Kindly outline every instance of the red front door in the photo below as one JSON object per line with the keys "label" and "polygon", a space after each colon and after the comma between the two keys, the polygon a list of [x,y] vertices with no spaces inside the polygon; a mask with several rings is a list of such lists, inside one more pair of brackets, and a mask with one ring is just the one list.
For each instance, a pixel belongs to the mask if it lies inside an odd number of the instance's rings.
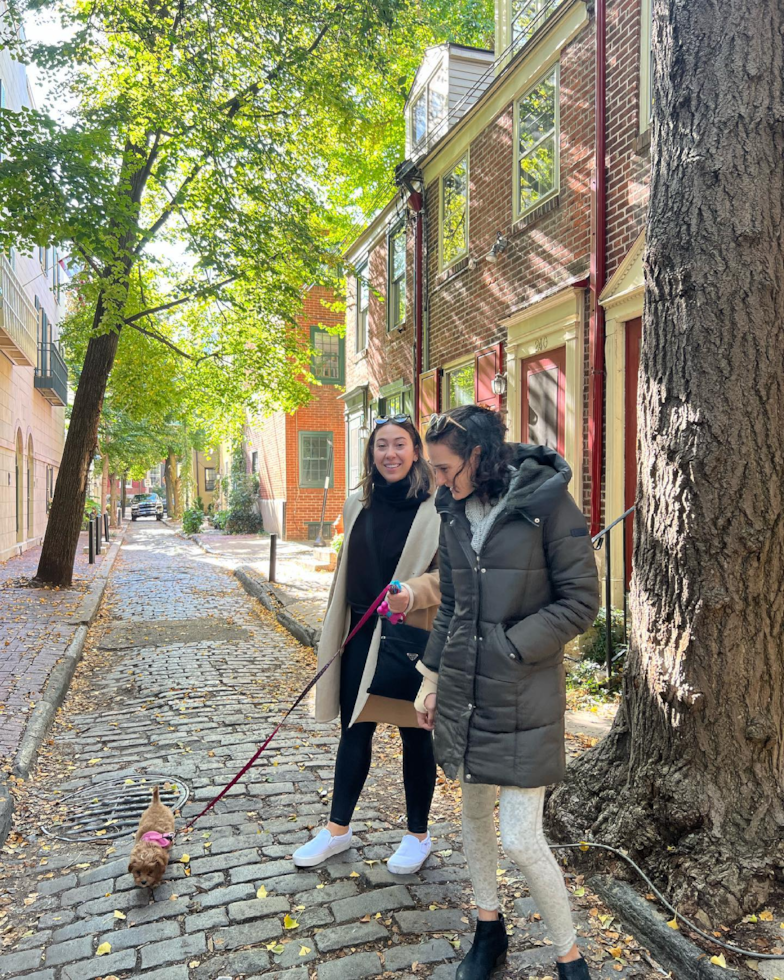
{"label": "red front door", "polygon": [[522,441],[532,444],[549,446],[563,456],[565,444],[566,383],[565,364],[565,348],[560,348],[552,352],[527,358],[522,361]]}
{"label": "red front door", "polygon": [[[637,449],[638,427],[637,402],[642,322],[641,317],[626,322],[625,397],[625,510],[635,504],[637,484]],[[630,515],[625,522],[627,565],[627,589],[630,581],[633,537],[633,519]]]}

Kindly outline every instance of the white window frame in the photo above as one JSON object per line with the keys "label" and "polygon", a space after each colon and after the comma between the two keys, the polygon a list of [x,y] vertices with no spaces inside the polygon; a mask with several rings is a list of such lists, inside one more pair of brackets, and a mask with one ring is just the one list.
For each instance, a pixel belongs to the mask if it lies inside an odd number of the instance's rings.
{"label": "white window frame", "polygon": [[[449,379],[450,375],[460,371],[469,366],[472,366],[474,370],[474,393],[476,388],[476,358],[474,357],[463,358],[455,362],[451,362],[443,366],[442,385],[442,396],[441,403],[444,407],[444,410],[455,407],[451,402],[450,398]],[[472,397],[472,402],[474,401],[475,393]]]}
{"label": "white window frame", "polygon": [[[391,227],[388,236],[387,277],[387,331],[400,328],[406,323],[406,299],[407,230],[405,218]],[[393,279],[393,240],[401,235],[403,246],[403,273],[400,279]],[[398,284],[401,280],[403,284],[402,320],[393,320],[393,312],[398,305],[397,294]]]}
{"label": "white window frame", "polygon": [[[469,252],[469,225],[470,203],[470,147],[439,177],[439,270],[444,271],[463,259]],[[444,214],[445,181],[462,162],[465,161],[466,173],[465,206],[465,248],[447,263],[444,257],[444,233],[445,229]]]}
{"label": "white window frame", "polygon": [[640,94],[639,111],[639,130],[640,136],[649,130],[651,122],[652,96],[652,50],[653,20],[652,0],[641,0],[640,62],[639,90]]}
{"label": "white window frame", "polygon": [[[368,275],[369,271],[369,263],[365,262],[356,272],[356,312],[355,335],[355,353],[360,353],[366,350],[368,345],[368,330],[370,291]],[[363,312],[361,305],[361,298],[363,282],[367,291],[367,306]],[[362,334],[363,341],[360,345],[360,334]],[[359,327],[363,324],[362,331]]]}
{"label": "white window frame", "polygon": [[[514,152],[513,181],[513,211],[515,223],[560,193],[560,138],[561,134],[560,115],[560,61],[556,61],[539,74],[533,83],[516,97],[514,103],[514,126],[513,130]],[[554,185],[550,191],[525,208],[520,208],[520,188],[519,171],[521,155],[519,134],[520,120],[520,103],[543,81],[554,73],[555,75],[555,109],[554,132],[555,136]]]}
{"label": "white window frame", "polygon": [[[448,68],[443,59],[436,67],[411,100],[409,107],[410,144],[413,152],[417,152],[428,145],[433,131],[449,116],[449,77]],[[431,85],[441,70],[445,73],[444,109],[443,115],[439,117],[431,123]],[[425,133],[421,139],[417,141],[414,124],[414,107],[423,95],[425,100]]]}

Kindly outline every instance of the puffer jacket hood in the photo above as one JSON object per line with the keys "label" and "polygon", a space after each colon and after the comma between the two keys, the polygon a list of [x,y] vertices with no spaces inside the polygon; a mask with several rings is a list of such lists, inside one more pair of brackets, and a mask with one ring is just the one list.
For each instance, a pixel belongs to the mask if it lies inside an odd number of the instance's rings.
{"label": "puffer jacket hood", "polygon": [[518,444],[513,447],[509,465],[515,470],[502,506],[478,554],[473,551],[471,528],[465,514],[465,500],[455,501],[446,487],[439,489],[435,503],[441,517],[439,561],[442,601],[422,663],[426,669],[439,672],[435,738],[436,757],[448,776],[454,777],[462,765],[466,781],[530,787],[549,785],[562,777],[565,765],[564,738],[565,680],[563,665],[563,646],[591,625],[599,606],[598,578],[594,554],[584,517],[567,490],[572,472],[563,458],[547,447]]}

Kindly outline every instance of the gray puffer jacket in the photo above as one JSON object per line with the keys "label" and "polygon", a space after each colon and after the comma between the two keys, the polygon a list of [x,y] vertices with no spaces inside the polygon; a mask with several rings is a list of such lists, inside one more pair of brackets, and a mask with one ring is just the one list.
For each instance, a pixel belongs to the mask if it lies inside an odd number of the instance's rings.
{"label": "gray puffer jacket", "polygon": [[585,518],[566,489],[572,474],[565,460],[547,447],[516,445],[512,461],[515,470],[505,502],[478,555],[473,551],[464,501],[454,501],[446,487],[440,489],[435,502],[442,518],[439,559],[442,600],[422,662],[425,667],[438,673],[435,743],[436,758],[449,778],[455,777],[462,763],[466,781],[534,788],[561,780],[565,767],[564,730],[565,694],[564,645],[592,625],[599,607],[598,574]]}

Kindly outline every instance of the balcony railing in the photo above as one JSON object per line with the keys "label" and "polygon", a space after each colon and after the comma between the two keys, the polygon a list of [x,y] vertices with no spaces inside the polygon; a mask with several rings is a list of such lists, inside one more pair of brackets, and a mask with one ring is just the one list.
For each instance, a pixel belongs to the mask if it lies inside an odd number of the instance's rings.
{"label": "balcony railing", "polygon": [[35,388],[39,390],[43,397],[53,406],[62,407],[67,405],[68,374],[67,367],[57,344],[49,342],[38,344],[38,358],[34,381]]}
{"label": "balcony railing", "polygon": [[0,255],[0,349],[15,365],[35,367],[36,362],[37,330],[37,314],[34,306],[26,296],[20,282],[5,255]]}

